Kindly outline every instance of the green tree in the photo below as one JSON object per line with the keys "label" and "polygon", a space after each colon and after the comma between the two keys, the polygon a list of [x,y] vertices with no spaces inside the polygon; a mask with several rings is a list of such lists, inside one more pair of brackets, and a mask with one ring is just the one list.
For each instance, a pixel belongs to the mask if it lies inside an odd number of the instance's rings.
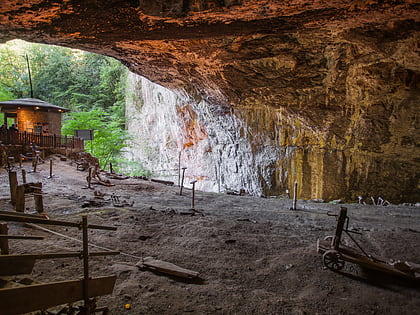
{"label": "green tree", "polygon": [[12,41],[0,46],[0,95],[4,100],[31,96],[25,55],[29,55],[34,92],[34,97],[71,110],[71,114],[67,115],[63,127],[63,134],[73,135],[73,129],[95,129],[95,140],[85,148],[98,158],[103,166],[116,161],[124,163],[119,157],[127,136],[125,129],[125,99],[124,86],[128,71],[119,61],[105,56],[62,47],[28,43],[21,41]]}
{"label": "green tree", "polygon": [[89,129],[94,130],[94,139],[85,145],[85,149],[100,160],[101,167],[107,166],[109,162],[116,164],[121,152],[121,149],[125,147],[125,142],[128,138],[127,132],[121,129],[119,125],[111,119],[109,114],[102,109],[95,109],[88,112],[78,112],[70,113],[68,119],[61,130],[64,135],[73,135],[75,129]]}
{"label": "green tree", "polygon": [[12,96],[8,99],[27,97],[30,97],[30,91],[29,80],[25,58],[25,53],[21,46],[23,42],[19,41],[19,46],[14,41],[1,45],[0,46],[0,88],[4,97]]}

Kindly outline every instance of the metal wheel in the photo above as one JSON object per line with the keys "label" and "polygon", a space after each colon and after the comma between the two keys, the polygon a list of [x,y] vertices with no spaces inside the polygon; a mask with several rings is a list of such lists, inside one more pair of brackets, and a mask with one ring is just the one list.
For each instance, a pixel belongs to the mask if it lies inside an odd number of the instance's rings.
{"label": "metal wheel", "polygon": [[345,262],[342,258],[342,256],[338,251],[334,250],[327,250],[323,255],[323,263],[325,267],[333,271],[337,271],[341,270],[344,266]]}

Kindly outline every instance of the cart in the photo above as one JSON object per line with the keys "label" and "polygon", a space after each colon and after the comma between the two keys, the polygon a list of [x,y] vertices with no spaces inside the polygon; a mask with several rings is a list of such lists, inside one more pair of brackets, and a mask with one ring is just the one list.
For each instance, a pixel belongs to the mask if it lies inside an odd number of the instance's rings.
{"label": "cart", "polygon": [[[322,254],[323,265],[327,268],[333,271],[339,271],[344,268],[345,262],[357,264],[364,268],[378,271],[415,280],[420,280],[420,265],[408,262],[403,262],[398,260],[394,261],[383,258],[370,255],[363,249],[351,234],[362,234],[358,232],[348,230],[349,218],[347,215],[347,208],[341,206],[340,211],[338,216],[336,230],[334,236],[328,236],[322,240],[318,239],[317,244],[317,250],[319,254]],[[357,249],[345,246],[341,244],[343,232],[350,238],[357,247]]]}

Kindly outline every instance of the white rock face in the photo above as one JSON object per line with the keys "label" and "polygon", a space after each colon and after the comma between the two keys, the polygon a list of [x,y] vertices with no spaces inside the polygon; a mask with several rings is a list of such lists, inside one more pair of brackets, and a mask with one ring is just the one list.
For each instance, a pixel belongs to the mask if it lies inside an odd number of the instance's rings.
{"label": "white rock face", "polygon": [[243,190],[254,195],[263,195],[263,185],[269,185],[272,174],[272,165],[277,159],[278,152],[273,146],[266,146],[258,152],[252,152],[249,140],[243,136],[247,134],[248,127],[236,116],[229,112],[220,114],[220,109],[209,105],[205,101],[197,102],[183,91],[171,91],[135,74],[129,74],[127,91],[128,95],[126,105],[127,128],[132,138],[130,145],[126,150],[125,157],[132,161],[139,161],[154,174],[153,177],[173,181],[178,185],[178,167],[186,167],[184,184],[189,188],[191,180],[198,179],[197,189],[214,192],[237,191]]}

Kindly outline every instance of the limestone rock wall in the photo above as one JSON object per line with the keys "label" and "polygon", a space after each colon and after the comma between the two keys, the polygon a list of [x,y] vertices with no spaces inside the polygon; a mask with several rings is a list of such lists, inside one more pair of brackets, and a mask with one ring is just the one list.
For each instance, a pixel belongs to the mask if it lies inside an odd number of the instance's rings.
{"label": "limestone rock wall", "polygon": [[128,81],[126,112],[128,130],[132,138],[130,145],[126,150],[125,156],[133,161],[139,160],[158,177],[178,183],[178,166],[187,167],[185,182],[188,186],[192,179],[198,180],[196,187],[202,190],[217,192],[236,191],[244,190],[255,195],[263,194],[264,183],[270,181],[273,170],[269,167],[276,159],[276,150],[271,146],[252,152],[250,140],[242,133],[246,128],[243,121],[231,113],[226,113],[222,116],[205,101],[197,102],[190,96],[183,91],[171,91],[135,74],[130,74]]}
{"label": "limestone rock wall", "polygon": [[[171,170],[176,183],[179,152],[181,152],[181,165],[188,167],[187,175],[199,180],[198,188],[212,191],[241,190],[258,195],[278,195],[292,189],[294,181],[298,181],[299,196],[306,199],[314,198],[356,201],[358,197],[380,196],[393,202],[409,201],[414,202],[419,198],[419,79],[418,62],[412,50],[418,40],[417,33],[402,36],[386,43],[380,42],[374,37],[355,32],[343,35],[341,40],[331,44],[305,36],[285,39],[273,36],[255,37],[239,44],[241,53],[246,55],[248,45],[271,51],[273,57],[255,56],[241,63],[234,63],[246,76],[236,84],[243,89],[243,100],[230,107],[226,106],[215,82],[210,81],[208,89],[214,88],[213,99],[204,99],[187,89],[168,90],[141,79],[141,89],[143,102],[141,135],[153,135],[144,141],[153,143],[155,158],[149,158],[149,168],[160,171]],[[270,50],[280,42],[282,54]],[[224,77],[234,76],[234,71],[224,72]],[[267,43],[262,48],[252,41]],[[131,123],[128,130],[136,130],[136,126]],[[136,108],[127,117],[135,117]]]}
{"label": "limestone rock wall", "polygon": [[418,1],[368,0],[347,1],[325,0],[308,1],[300,0],[283,1],[249,0],[215,1],[91,0],[23,1],[8,0],[0,2],[0,41],[17,38],[31,41],[83,49],[117,58],[127,65],[132,71],[175,93],[145,83],[140,86],[144,104],[136,106],[141,116],[130,115],[129,129],[142,135],[149,135],[149,149],[143,155],[149,154],[150,167],[155,170],[176,168],[180,150],[182,165],[189,167],[189,175],[200,179],[201,187],[208,190],[243,189],[253,194],[281,194],[298,180],[300,197],[311,198],[357,200],[358,196],[380,196],[392,202],[416,202],[420,201],[419,77],[420,73],[419,34],[420,18]]}

